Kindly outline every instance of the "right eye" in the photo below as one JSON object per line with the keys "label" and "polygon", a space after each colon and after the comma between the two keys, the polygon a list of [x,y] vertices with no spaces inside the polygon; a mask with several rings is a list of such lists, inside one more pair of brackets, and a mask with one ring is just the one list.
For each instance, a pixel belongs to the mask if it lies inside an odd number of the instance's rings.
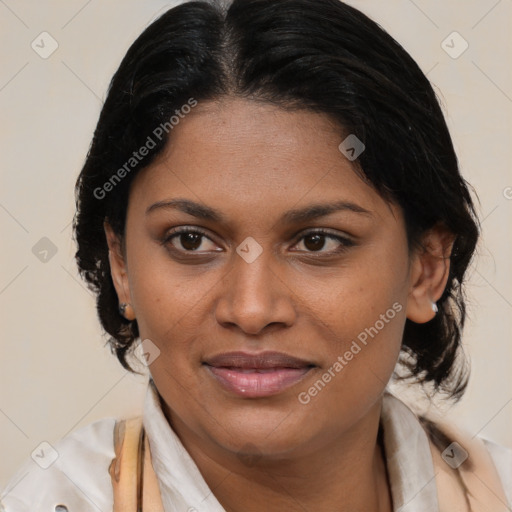
{"label": "right eye", "polygon": [[185,227],[187,228],[179,228],[168,233],[163,241],[164,245],[172,245],[172,248],[181,252],[189,253],[196,252],[200,253],[204,252],[219,251],[218,246],[209,238],[205,232],[196,228]]}

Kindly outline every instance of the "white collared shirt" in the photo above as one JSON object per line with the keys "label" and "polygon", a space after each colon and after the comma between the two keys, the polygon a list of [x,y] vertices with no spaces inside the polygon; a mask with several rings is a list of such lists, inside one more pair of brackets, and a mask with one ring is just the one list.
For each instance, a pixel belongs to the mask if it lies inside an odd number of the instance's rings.
{"label": "white collared shirt", "polygon": [[[21,466],[0,495],[0,512],[64,512],[66,508],[70,512],[111,512],[113,508],[113,493],[108,468],[114,456],[113,433],[116,418],[104,418],[79,429],[60,440],[52,446],[43,447],[41,453],[29,459]],[[381,419],[385,454],[395,512],[438,512],[438,505],[434,469],[427,435],[413,412],[398,399],[386,393],[384,397]],[[144,404],[143,422],[151,448],[152,463],[160,485],[163,506],[166,512],[225,512],[205,481],[195,463],[165,419],[154,382],[150,379]],[[512,503],[512,450],[485,441],[502,481],[510,507]]]}

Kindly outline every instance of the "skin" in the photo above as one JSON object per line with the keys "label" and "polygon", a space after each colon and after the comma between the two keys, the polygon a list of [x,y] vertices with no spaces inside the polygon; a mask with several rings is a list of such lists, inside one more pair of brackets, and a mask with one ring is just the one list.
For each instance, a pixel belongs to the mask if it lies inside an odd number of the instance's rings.
{"label": "skin", "polygon": [[[308,111],[288,111],[260,102],[223,97],[221,101],[200,103],[174,130],[161,157],[135,177],[129,199],[124,250],[109,225],[105,223],[113,279],[120,302],[131,303],[143,339],[150,339],[161,352],[149,368],[160,394],[165,415],[198,466],[207,483],[226,511],[298,510],[391,511],[392,505],[382,450],[377,439],[383,392],[398,359],[406,317],[419,323],[433,319],[432,303],[441,297],[448,275],[452,237],[440,228],[432,229],[423,240],[428,250],[409,250],[402,211],[362,181],[337,147],[346,135],[326,116]],[[237,351],[280,351],[315,364],[302,380],[281,393],[260,399],[235,395],[222,387],[201,362],[218,353]],[[377,322],[395,303],[403,307],[307,405],[298,400],[348,349],[360,333]],[[290,224],[280,220],[286,211],[342,200],[359,206],[366,214],[345,209],[328,215]],[[171,207],[156,207],[148,214],[149,206],[177,198],[190,200],[217,210],[224,218],[220,221],[205,220]],[[194,250],[178,236],[166,241],[172,229],[193,226],[206,232],[207,237],[197,237]],[[241,258],[235,249],[250,235],[264,250],[252,264]],[[316,240],[304,235],[321,228],[352,241],[347,245],[327,236]]]}

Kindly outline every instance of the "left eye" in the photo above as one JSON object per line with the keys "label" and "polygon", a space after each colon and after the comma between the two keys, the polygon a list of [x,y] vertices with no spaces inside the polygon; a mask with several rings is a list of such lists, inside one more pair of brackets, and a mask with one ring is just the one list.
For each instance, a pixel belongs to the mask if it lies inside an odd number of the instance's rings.
{"label": "left eye", "polygon": [[302,236],[298,245],[303,245],[307,252],[312,252],[333,253],[340,252],[353,245],[352,241],[344,237],[323,232],[313,232]]}

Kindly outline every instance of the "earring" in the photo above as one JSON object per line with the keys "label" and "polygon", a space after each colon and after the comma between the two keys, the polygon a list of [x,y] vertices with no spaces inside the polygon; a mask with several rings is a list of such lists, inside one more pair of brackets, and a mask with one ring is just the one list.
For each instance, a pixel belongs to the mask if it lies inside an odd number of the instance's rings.
{"label": "earring", "polygon": [[132,321],[136,319],[135,313],[131,304],[127,303],[120,303],[119,306],[119,313],[126,319],[130,321]]}
{"label": "earring", "polygon": [[437,314],[438,312],[438,307],[436,303],[437,302],[432,301],[431,306],[434,313]]}

